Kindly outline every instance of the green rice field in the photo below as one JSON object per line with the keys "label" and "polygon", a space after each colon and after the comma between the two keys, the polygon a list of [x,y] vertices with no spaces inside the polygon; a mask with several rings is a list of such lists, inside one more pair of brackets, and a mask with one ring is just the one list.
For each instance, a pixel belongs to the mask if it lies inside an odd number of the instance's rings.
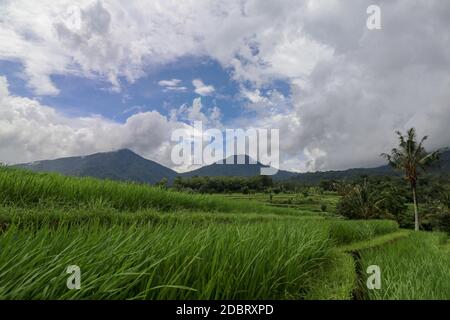
{"label": "green rice field", "polygon": [[[355,299],[363,297],[369,299],[450,299],[450,253],[446,235],[438,233],[416,233],[400,229],[395,222],[386,220],[348,221],[332,213],[339,196],[333,194],[306,197],[291,195],[276,195],[269,204],[266,195],[201,195],[182,193],[144,185],[38,173],[2,167],[0,171],[0,299]],[[369,290],[360,284],[365,281],[365,267],[378,264],[382,271],[382,289]],[[70,290],[65,283],[70,275],[66,271],[71,264],[81,269],[81,289]],[[328,210],[320,210],[324,202]]]}

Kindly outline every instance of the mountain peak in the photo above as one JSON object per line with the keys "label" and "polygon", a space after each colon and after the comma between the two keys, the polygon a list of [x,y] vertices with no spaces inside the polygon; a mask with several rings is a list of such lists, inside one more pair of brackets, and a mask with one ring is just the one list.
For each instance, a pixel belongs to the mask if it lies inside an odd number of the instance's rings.
{"label": "mountain peak", "polygon": [[122,157],[126,159],[130,159],[137,158],[144,159],[148,161],[152,161],[143,157],[137,153],[132,150],[127,148],[122,148],[124,149],[120,149],[113,151],[104,153],[107,155]]}
{"label": "mountain peak", "polygon": [[121,148],[123,149],[119,149],[111,152],[113,153],[128,154],[139,155],[130,149],[126,148]]}
{"label": "mountain peak", "polygon": [[113,151],[97,153],[89,155],[77,157],[62,158],[37,162],[32,165],[28,164],[20,164],[16,166],[25,168],[40,172],[57,172],[65,175],[74,176],[89,176],[99,178],[105,178],[114,180],[131,181],[154,184],[163,178],[167,178],[170,182],[175,177],[176,172],[154,161],[146,159],[127,148]]}
{"label": "mountain peak", "polygon": [[216,164],[236,164],[257,165],[261,165],[261,164],[247,154],[241,154],[239,155],[233,155],[218,161]]}

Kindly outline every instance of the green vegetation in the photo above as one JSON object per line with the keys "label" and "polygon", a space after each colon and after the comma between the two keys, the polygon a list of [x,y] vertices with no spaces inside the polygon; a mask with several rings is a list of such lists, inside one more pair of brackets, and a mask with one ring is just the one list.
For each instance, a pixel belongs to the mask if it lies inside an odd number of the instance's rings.
{"label": "green vegetation", "polygon": [[[269,227],[265,224],[217,225],[211,224],[201,227],[190,224],[163,225],[119,226],[106,227],[94,224],[69,229],[62,224],[56,229],[46,226],[36,230],[28,228],[20,230],[14,227],[9,228],[0,240],[2,251],[0,255],[0,273],[2,280],[0,297],[18,299],[43,298],[146,299],[237,299],[241,298],[270,299],[301,298],[312,284],[317,275],[316,271],[330,256],[332,246],[324,232],[308,223],[295,224],[280,222]],[[65,267],[71,264],[79,265],[84,272],[82,291],[69,291],[65,286]]]}
{"label": "green vegetation", "polygon": [[238,192],[247,194],[251,193],[268,191],[274,184],[270,176],[241,177],[210,177],[196,176],[189,178],[181,178],[179,175],[174,181],[173,186],[176,190],[193,191],[201,193],[229,193]]}
{"label": "green vegetation", "polygon": [[[305,188],[299,193],[265,193],[212,195],[177,192],[166,188],[164,183],[157,187],[84,178],[71,178],[53,174],[40,174],[16,169],[0,168],[0,299],[353,299],[355,289],[361,280],[356,268],[357,262],[349,252],[359,251],[365,264],[386,255],[380,264],[401,263],[385,249],[403,244],[410,232],[399,229],[398,222],[391,220],[347,220],[335,212],[342,197],[332,191],[325,191],[317,187]],[[81,290],[69,290],[66,286],[67,275],[66,270],[70,264],[81,267],[82,281]],[[427,259],[440,257],[442,266],[448,262],[441,253],[450,253],[446,245],[434,253],[435,241],[422,242],[423,251],[429,250]],[[385,281],[400,281],[399,288],[409,281],[399,267],[397,276],[393,270]],[[371,292],[370,298],[396,297],[400,294],[389,290],[377,294]],[[450,297],[444,285],[432,297]],[[415,257],[411,248],[399,246],[399,251],[410,250],[410,260]],[[440,269],[436,279],[449,269]],[[429,295],[432,286],[422,291]],[[438,239],[433,233],[430,239]]]}
{"label": "green vegetation", "polygon": [[347,244],[355,242],[374,238],[381,235],[397,231],[399,226],[393,221],[383,220],[359,221],[340,221],[336,220],[336,221],[329,222],[329,231],[331,238],[341,245]]}
{"label": "green vegetation", "polygon": [[357,283],[358,279],[355,268],[355,262],[351,255],[335,252],[333,256],[327,262],[323,267],[322,276],[317,278],[315,284],[307,294],[306,299],[317,300],[349,300],[353,298],[352,293]]}
{"label": "green vegetation", "polygon": [[405,199],[398,191],[395,187],[384,184],[380,186],[370,183],[368,179],[364,179],[361,183],[356,183],[353,185],[347,185],[341,188],[342,197],[339,202],[336,209],[336,213],[351,219],[360,219],[387,218],[394,219],[398,221],[398,217],[404,214],[407,208]]}
{"label": "green vegetation", "polygon": [[[336,244],[343,243],[339,233],[329,231],[335,228],[335,221],[303,219],[289,216],[281,217],[276,215],[250,223],[249,217],[236,217],[232,220],[201,220],[201,213],[194,217],[183,213],[184,219],[163,216],[162,220],[138,220],[134,217],[118,223],[118,215],[106,221],[99,213],[70,219],[68,214],[57,214],[57,221],[48,214],[36,217],[26,210],[14,210],[10,220],[2,219],[6,226],[0,239],[0,246],[7,249],[0,253],[0,274],[2,278],[1,299],[53,298],[140,299],[235,299],[239,298],[266,299],[296,299],[316,297],[321,291],[324,299],[333,293],[342,298],[350,296],[348,278],[339,278],[339,282],[328,283],[329,276],[338,277],[335,270],[335,263],[341,263],[347,272],[351,269],[348,259],[333,251]],[[87,273],[83,278],[83,291],[68,291],[64,284],[68,274],[64,273],[66,265],[77,264]],[[375,236],[376,232],[389,232],[389,228],[380,228],[377,223],[367,223],[368,234]],[[355,223],[351,223],[350,229],[356,236],[359,226]],[[323,282],[333,287],[332,291],[324,291]],[[148,218],[147,213],[140,213],[139,219]],[[342,222],[337,221],[336,225],[340,228]]]}
{"label": "green vegetation", "polygon": [[0,202],[7,205],[24,206],[61,207],[71,208],[76,207],[89,208],[101,206],[108,206],[121,211],[134,211],[151,208],[162,211],[191,210],[214,212],[245,212],[298,214],[298,212],[280,208],[269,208],[261,204],[249,201],[231,201],[219,195],[203,195],[182,193],[142,184],[100,180],[92,178],[83,178],[67,177],[51,173],[35,173],[18,169],[4,168],[0,169]]}
{"label": "green vegetation", "polygon": [[[336,206],[339,201],[339,196],[335,193],[319,193],[312,188],[306,195],[302,193],[293,194],[289,193],[268,194],[264,193],[258,193],[249,195],[243,194],[228,194],[223,196],[235,200],[247,200],[260,202],[272,207],[295,209],[298,212],[302,214],[328,216],[333,215]],[[325,211],[322,206],[327,206]]]}
{"label": "green vegetation", "polygon": [[381,266],[382,278],[382,283],[381,290],[368,290],[368,295],[370,299],[450,299],[450,253],[444,245],[446,238],[443,234],[435,233],[420,233],[411,234],[406,238],[388,245],[366,250],[362,252],[362,262],[364,267],[375,264]]}
{"label": "green vegetation", "polygon": [[415,222],[415,230],[419,232],[419,219],[417,199],[417,184],[420,170],[425,170],[425,168],[429,166],[438,159],[440,151],[436,151],[431,153],[427,153],[423,145],[428,136],[423,137],[420,141],[417,141],[416,132],[414,128],[410,128],[404,137],[400,132],[397,132],[399,140],[399,148],[393,148],[390,154],[382,154],[393,168],[403,171],[404,175],[410,186],[412,191]]}

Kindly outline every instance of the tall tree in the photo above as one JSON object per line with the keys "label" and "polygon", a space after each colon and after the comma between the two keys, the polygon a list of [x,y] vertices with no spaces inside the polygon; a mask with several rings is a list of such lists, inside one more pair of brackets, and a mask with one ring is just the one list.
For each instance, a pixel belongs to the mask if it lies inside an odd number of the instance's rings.
{"label": "tall tree", "polygon": [[424,148],[423,144],[427,137],[426,135],[418,142],[415,128],[410,128],[405,135],[398,131],[396,132],[399,139],[399,148],[393,148],[390,154],[384,153],[380,155],[387,159],[390,165],[394,168],[402,171],[411,188],[414,204],[415,230],[419,231],[419,218],[417,200],[417,183],[420,170],[425,171],[426,168],[439,158],[441,150],[429,153]]}

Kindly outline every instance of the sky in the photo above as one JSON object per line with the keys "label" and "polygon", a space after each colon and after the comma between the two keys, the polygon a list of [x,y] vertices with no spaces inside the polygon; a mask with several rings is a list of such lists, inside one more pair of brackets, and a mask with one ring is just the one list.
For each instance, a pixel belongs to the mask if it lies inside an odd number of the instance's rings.
{"label": "sky", "polygon": [[[173,130],[188,128],[196,121],[203,121],[206,128],[257,128],[280,129],[280,168],[299,172],[376,166],[384,164],[379,154],[390,150],[396,143],[395,131],[415,127],[420,135],[429,135],[428,150],[450,145],[450,2],[442,0],[292,0],[270,1],[261,0],[121,1],[117,0],[41,1],[0,0],[0,162],[9,164],[110,151],[125,148],[179,171],[186,171],[191,167],[172,163],[170,156],[173,145],[170,140]],[[381,10],[381,30],[369,30],[366,25],[369,5],[378,5]]]}

